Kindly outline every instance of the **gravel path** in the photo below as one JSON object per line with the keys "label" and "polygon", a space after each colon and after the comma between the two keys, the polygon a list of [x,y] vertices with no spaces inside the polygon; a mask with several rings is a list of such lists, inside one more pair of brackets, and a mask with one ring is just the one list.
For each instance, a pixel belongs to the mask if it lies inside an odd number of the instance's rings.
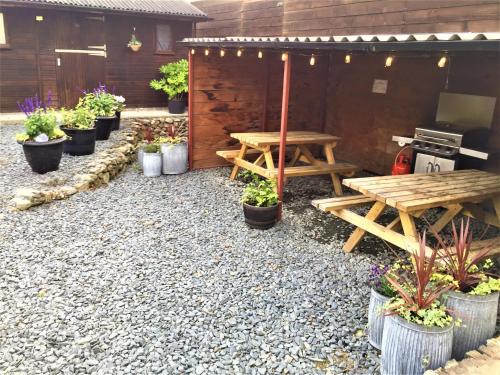
{"label": "gravel path", "polygon": [[365,282],[370,263],[389,259],[381,242],[369,236],[362,243],[361,250],[347,256],[339,249],[352,227],[317,211],[309,205],[309,199],[328,195],[331,185],[329,179],[320,177],[294,179],[287,185],[285,221],[267,231],[250,230],[244,225],[239,199],[243,184],[228,180],[229,168],[190,172],[184,175],[147,179],[131,167],[107,187],[18,213],[5,212],[0,219],[0,373],[122,374],[126,373],[261,374],[281,373],[302,374],[378,373],[378,352],[370,347],[363,332],[366,324],[369,292]]}
{"label": "gravel path", "polygon": [[22,146],[15,141],[15,134],[23,131],[24,127],[20,125],[2,125],[0,128],[0,146],[2,151],[0,155],[0,206],[4,206],[13,197],[16,190],[20,188],[41,188],[49,186],[62,185],[72,182],[72,177],[82,172],[86,165],[92,161],[97,160],[97,153],[118,144],[124,137],[124,133],[119,131],[112,132],[109,140],[96,142],[96,151],[94,154],[85,156],[72,156],[64,153],[58,170],[41,175],[33,172],[27,162],[24,155]]}

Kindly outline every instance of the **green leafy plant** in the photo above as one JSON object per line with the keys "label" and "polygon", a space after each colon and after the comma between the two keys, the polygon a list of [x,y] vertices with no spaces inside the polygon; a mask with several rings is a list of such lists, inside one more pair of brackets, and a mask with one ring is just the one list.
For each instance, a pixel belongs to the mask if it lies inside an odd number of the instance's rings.
{"label": "green leafy plant", "polygon": [[441,305],[438,299],[441,294],[452,288],[451,286],[431,283],[431,278],[435,270],[435,264],[437,253],[437,249],[433,249],[430,256],[426,258],[426,232],[419,236],[419,245],[418,250],[412,253],[412,260],[413,272],[407,274],[403,274],[395,272],[389,272],[385,274],[386,279],[397,292],[398,296],[390,300],[384,307],[388,314],[397,314],[411,322],[428,326],[434,326],[445,327],[452,323],[453,319],[446,311],[444,306]]}
{"label": "green leafy plant", "polygon": [[151,143],[144,145],[143,149],[144,151],[144,153],[157,153],[160,151],[160,147],[159,144],[155,143]]}
{"label": "green leafy plant", "polygon": [[475,286],[473,290],[469,292],[469,294],[474,295],[479,295],[483,296],[486,295],[500,291],[500,279],[491,277],[487,277],[486,279]]}
{"label": "green leafy plant", "polygon": [[260,207],[269,207],[274,206],[278,204],[278,195],[276,191],[276,184],[273,180],[269,180],[265,180],[257,181],[251,183],[247,185],[244,191],[242,198],[242,203],[245,203],[249,205]]}
{"label": "green leafy plant", "polygon": [[90,129],[94,127],[94,122],[96,117],[94,113],[88,108],[83,106],[72,110],[68,110],[62,109],[61,111],[62,121],[65,126],[69,128],[78,129]]}
{"label": "green leafy plant", "polygon": [[176,126],[172,125],[168,127],[167,132],[168,136],[166,137],[159,137],[155,139],[155,142],[161,144],[169,144],[173,146],[174,145],[179,144],[185,142],[185,138],[178,136]]}
{"label": "green leafy plant", "polygon": [[167,64],[160,67],[159,70],[164,76],[158,80],[152,80],[149,86],[155,90],[165,92],[168,96],[169,100],[181,100],[183,94],[188,92],[188,63],[186,59],[182,59],[177,62]]}
{"label": "green leafy plant", "polygon": [[16,140],[19,142],[23,142],[33,140],[39,136],[45,134],[49,140],[65,137],[65,133],[58,128],[56,116],[54,110],[50,109],[45,110],[41,109],[38,109],[29,116],[24,122],[25,132],[23,133],[16,134]]}
{"label": "green leafy plant", "polygon": [[242,171],[238,173],[238,179],[245,183],[252,183],[252,182],[256,183],[263,179],[262,177],[257,174],[252,172],[248,170],[242,170]]}
{"label": "green leafy plant", "polygon": [[[471,253],[472,237],[470,230],[470,221],[468,219],[465,225],[462,219],[458,233],[455,225],[452,221],[452,236],[450,241],[445,241],[438,233],[433,233],[437,240],[440,247],[439,256],[444,265],[438,272],[451,276],[452,281],[450,284],[452,288],[464,293],[471,292],[480,283],[487,279],[484,270],[490,267],[492,261],[487,259],[493,248],[493,243],[474,253]],[[443,281],[450,280],[450,278],[442,277]],[[433,278],[440,278],[436,274]]]}
{"label": "green leafy plant", "polygon": [[142,42],[138,40],[134,32],[133,34],[132,32],[131,37],[131,38],[127,45],[128,47],[135,46],[141,46],[142,44]]}
{"label": "green leafy plant", "polygon": [[87,108],[91,111],[98,117],[110,117],[114,116],[116,111],[118,108],[117,102],[113,95],[109,93],[105,92],[89,92],[84,95],[79,101],[76,107],[76,109],[83,107]]}

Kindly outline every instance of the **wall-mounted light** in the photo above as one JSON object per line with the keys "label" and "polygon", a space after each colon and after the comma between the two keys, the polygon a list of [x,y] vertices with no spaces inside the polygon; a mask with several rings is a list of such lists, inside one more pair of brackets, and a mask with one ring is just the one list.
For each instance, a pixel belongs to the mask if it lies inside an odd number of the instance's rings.
{"label": "wall-mounted light", "polygon": [[351,61],[351,56],[350,54],[346,54],[345,57],[344,61],[345,61],[346,64],[349,64]]}
{"label": "wall-mounted light", "polygon": [[309,62],[311,66],[314,66],[316,62],[316,59],[314,54],[312,54]]}
{"label": "wall-mounted light", "polygon": [[190,51],[191,55],[194,55],[195,54],[195,50],[193,47]]}
{"label": "wall-mounted light", "polygon": [[288,57],[288,53],[284,52],[283,51],[281,58],[282,61],[287,61]]}
{"label": "wall-mounted light", "polygon": [[391,56],[387,56],[387,57],[385,61],[385,66],[386,68],[392,66],[393,60],[394,58]]}
{"label": "wall-mounted light", "polygon": [[205,56],[208,56],[209,54],[209,50],[207,47],[204,52]]}
{"label": "wall-mounted light", "polygon": [[242,51],[243,50],[239,49],[237,51],[237,57],[241,57],[242,55]]}
{"label": "wall-mounted light", "polygon": [[225,50],[224,49],[220,49],[220,57],[224,57],[225,55]]}
{"label": "wall-mounted light", "polygon": [[260,49],[258,52],[258,58],[261,59],[263,58],[263,53]]}
{"label": "wall-mounted light", "polygon": [[44,17],[39,15],[35,17],[35,20],[38,22],[42,22],[44,19]]}
{"label": "wall-mounted light", "polygon": [[447,58],[446,56],[442,56],[439,60],[437,65],[438,65],[439,68],[443,68],[445,67],[447,62]]}

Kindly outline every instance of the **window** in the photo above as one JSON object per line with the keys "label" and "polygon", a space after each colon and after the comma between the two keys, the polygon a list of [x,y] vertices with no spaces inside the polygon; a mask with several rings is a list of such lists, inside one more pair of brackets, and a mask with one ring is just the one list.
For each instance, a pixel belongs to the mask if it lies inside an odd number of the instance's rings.
{"label": "window", "polygon": [[170,25],[162,24],[158,24],[156,27],[156,53],[173,53],[173,36],[172,31]]}
{"label": "window", "polygon": [[4,20],[4,13],[1,13],[0,11],[0,47],[8,47],[6,31]]}

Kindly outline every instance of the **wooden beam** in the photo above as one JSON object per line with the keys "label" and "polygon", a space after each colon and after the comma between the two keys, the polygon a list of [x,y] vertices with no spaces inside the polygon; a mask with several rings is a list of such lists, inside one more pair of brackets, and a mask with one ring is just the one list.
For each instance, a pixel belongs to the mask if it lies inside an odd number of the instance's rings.
{"label": "wooden beam", "polygon": [[282,105],[281,115],[280,132],[279,157],[278,168],[278,180],[277,187],[280,204],[278,215],[278,219],[281,220],[282,212],[283,191],[284,183],[284,172],[285,164],[286,146],[287,128],[288,112],[290,88],[290,84],[292,60],[292,55],[288,54],[287,58],[284,62],[283,84]]}
{"label": "wooden beam", "polygon": [[188,49],[188,151],[189,169],[193,169],[193,108],[194,86],[194,79],[193,75],[194,73],[193,60],[193,56],[191,53],[191,49]]}

